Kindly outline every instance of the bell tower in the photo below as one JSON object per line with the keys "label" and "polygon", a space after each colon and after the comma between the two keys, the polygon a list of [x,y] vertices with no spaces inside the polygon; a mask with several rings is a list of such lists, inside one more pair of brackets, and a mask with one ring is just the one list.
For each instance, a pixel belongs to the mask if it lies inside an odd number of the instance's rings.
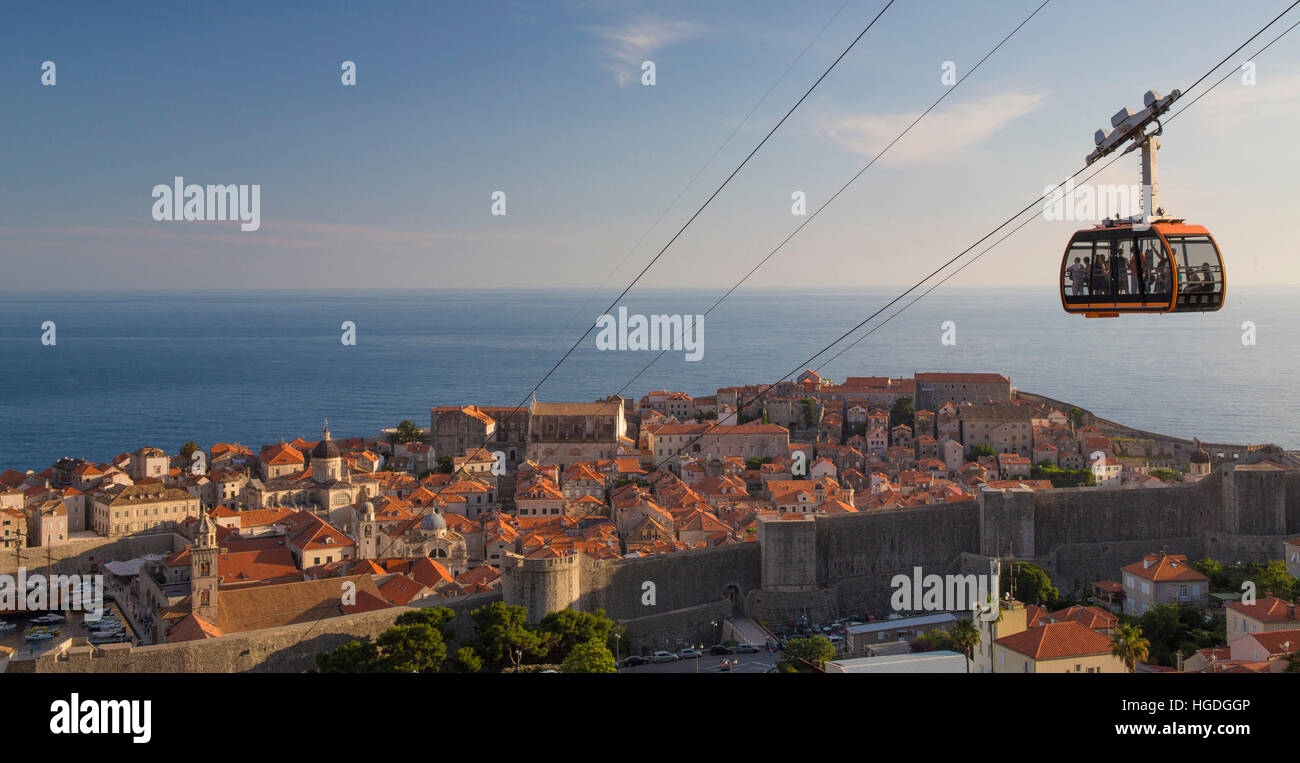
{"label": "bell tower", "polygon": [[206,512],[201,512],[194,543],[191,548],[191,610],[193,614],[215,625],[218,619],[218,601],[217,597],[220,579],[218,568],[220,549],[217,541],[215,524]]}
{"label": "bell tower", "polygon": [[357,537],[357,554],[359,559],[375,559],[378,555],[378,525],[376,521],[375,509],[372,503],[368,501],[362,505],[361,519],[358,524]]}

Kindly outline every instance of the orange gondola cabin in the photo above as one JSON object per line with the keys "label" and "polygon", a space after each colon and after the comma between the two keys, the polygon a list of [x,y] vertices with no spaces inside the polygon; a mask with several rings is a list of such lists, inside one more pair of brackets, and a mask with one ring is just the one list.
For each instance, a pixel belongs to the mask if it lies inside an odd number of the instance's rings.
{"label": "orange gondola cabin", "polygon": [[1162,129],[1160,118],[1182,94],[1176,89],[1166,97],[1149,90],[1144,97],[1145,108],[1135,113],[1126,107],[1111,118],[1112,131],[1098,130],[1093,138],[1097,148],[1085,158],[1088,166],[1128,144],[1125,154],[1140,148],[1144,213],[1121,219],[1110,219],[1091,229],[1076,231],[1068,244],[1062,261],[1059,281],[1062,304],[1066,312],[1093,317],[1114,317],[1124,313],[1214,312],[1223,306],[1226,292],[1226,272],[1217,244],[1207,229],[1169,216],[1159,205],[1157,157]]}
{"label": "orange gondola cabin", "polygon": [[1115,224],[1076,232],[1067,246],[1061,265],[1061,300],[1066,312],[1083,314],[1089,317],[1113,317],[1123,313],[1205,312],[1218,310],[1223,306],[1226,289],[1226,274],[1216,243],[1206,228],[1177,221],[1147,224]]}

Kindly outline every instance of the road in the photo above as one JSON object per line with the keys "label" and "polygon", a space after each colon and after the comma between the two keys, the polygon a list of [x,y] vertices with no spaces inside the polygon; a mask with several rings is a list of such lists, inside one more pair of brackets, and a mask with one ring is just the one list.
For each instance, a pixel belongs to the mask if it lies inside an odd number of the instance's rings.
{"label": "road", "polygon": [[764,673],[773,667],[779,655],[772,655],[764,651],[757,653],[722,656],[706,655],[700,658],[688,659],[665,663],[653,663],[641,666],[626,668],[619,668],[618,672],[624,674],[649,673],[696,673],[725,674],[729,671],[719,670],[723,660],[738,661],[738,665],[729,672],[738,673]]}

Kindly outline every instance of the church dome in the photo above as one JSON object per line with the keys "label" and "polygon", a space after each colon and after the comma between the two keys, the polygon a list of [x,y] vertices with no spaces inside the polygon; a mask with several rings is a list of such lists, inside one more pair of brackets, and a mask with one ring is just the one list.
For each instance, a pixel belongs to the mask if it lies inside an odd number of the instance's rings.
{"label": "church dome", "polygon": [[442,515],[435,512],[432,512],[423,518],[421,525],[422,530],[438,533],[446,532],[447,524],[445,519]]}
{"label": "church dome", "polygon": [[335,459],[340,458],[340,453],[336,445],[332,441],[327,420],[320,440],[316,445],[311,452],[312,459]]}

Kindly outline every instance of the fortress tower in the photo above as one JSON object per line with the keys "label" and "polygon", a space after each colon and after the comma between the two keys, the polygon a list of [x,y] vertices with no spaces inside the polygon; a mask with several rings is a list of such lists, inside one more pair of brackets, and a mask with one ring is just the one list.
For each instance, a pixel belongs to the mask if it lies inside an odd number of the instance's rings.
{"label": "fortress tower", "polygon": [[581,593],[579,572],[580,555],[575,553],[566,556],[546,558],[526,558],[515,555],[508,555],[507,565],[514,564],[503,578],[505,601],[514,604],[521,604],[527,608],[529,623],[537,623],[548,613],[569,608],[580,609],[577,605]]}

